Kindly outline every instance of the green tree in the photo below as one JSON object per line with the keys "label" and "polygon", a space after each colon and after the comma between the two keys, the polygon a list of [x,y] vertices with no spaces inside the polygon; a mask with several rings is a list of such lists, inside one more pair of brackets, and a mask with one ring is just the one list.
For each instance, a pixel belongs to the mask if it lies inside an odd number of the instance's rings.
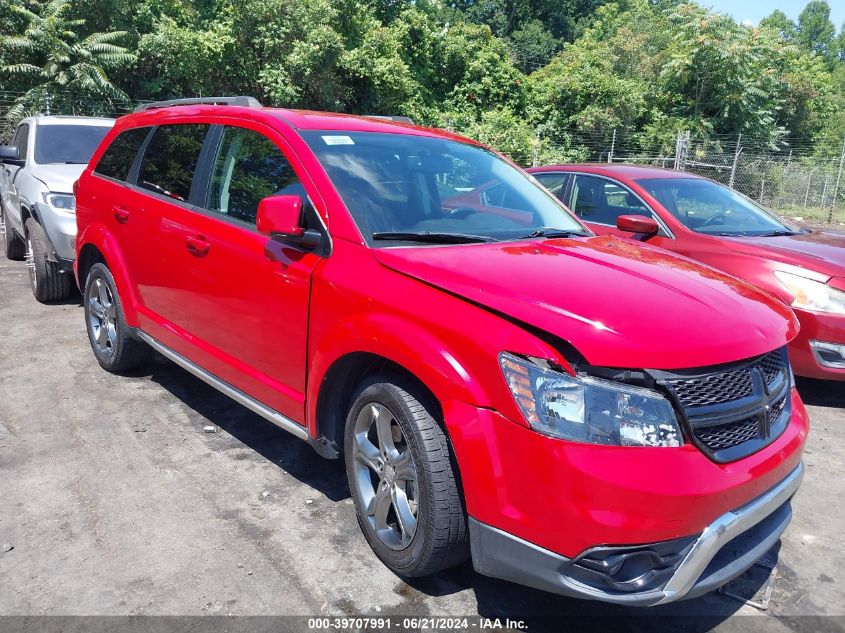
{"label": "green tree", "polygon": [[799,15],[796,41],[807,50],[815,53],[828,60],[832,60],[835,53],[834,48],[835,27],[830,19],[830,6],[823,0],[811,0]]}
{"label": "green tree", "polygon": [[112,83],[106,72],[123,69],[133,62],[134,55],[118,44],[126,35],[123,31],[97,32],[84,36],[80,35],[85,26],[85,19],[68,19],[71,3],[66,0],[53,0],[39,7],[40,13],[29,9],[20,4],[9,5],[11,10],[22,17],[26,25],[21,35],[2,35],[0,45],[9,53],[1,72],[26,91],[6,114],[7,119],[17,120],[29,112],[42,109],[49,93],[52,107],[58,111],[72,111],[81,110],[93,113],[109,112],[128,101],[127,95]]}
{"label": "green tree", "polygon": [[763,18],[760,22],[760,29],[771,29],[778,34],[780,38],[786,41],[791,41],[796,38],[798,26],[782,11],[777,9],[768,16]]}

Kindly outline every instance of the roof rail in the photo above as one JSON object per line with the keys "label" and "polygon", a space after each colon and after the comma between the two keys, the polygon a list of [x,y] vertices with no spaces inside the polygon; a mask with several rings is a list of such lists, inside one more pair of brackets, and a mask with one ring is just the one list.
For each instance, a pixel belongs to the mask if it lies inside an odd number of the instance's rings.
{"label": "roof rail", "polygon": [[140,105],[134,110],[137,112],[175,106],[204,105],[225,105],[249,107],[261,107],[261,103],[253,97],[247,96],[235,96],[233,97],[210,97],[186,98],[146,103]]}
{"label": "roof rail", "polygon": [[406,116],[382,115],[364,115],[369,118],[384,120],[409,124],[414,124],[414,121],[410,118]]}

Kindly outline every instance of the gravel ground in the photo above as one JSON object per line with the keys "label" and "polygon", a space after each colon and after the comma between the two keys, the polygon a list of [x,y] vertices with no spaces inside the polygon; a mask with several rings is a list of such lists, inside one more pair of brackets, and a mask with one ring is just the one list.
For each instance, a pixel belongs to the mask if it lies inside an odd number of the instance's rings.
{"label": "gravel ground", "polygon": [[[341,461],[323,461],[306,445],[234,403],[163,358],[130,377],[110,375],[99,368],[88,346],[78,297],[58,305],[39,305],[30,294],[25,265],[0,258],[0,547],[0,602],[0,615],[355,615],[475,615],[526,620],[531,630],[556,629],[555,623],[612,614],[630,617],[645,612],[567,599],[477,575],[468,564],[433,577],[406,583],[379,563],[358,531]],[[770,608],[766,613],[719,594],[648,611],[671,622],[690,622],[689,615],[704,616],[705,629],[741,629],[767,622],[783,630],[818,630],[822,621],[839,630],[845,619],[771,618],[776,616],[845,615],[845,544],[845,390],[842,385],[816,382],[799,385],[812,419],[805,481],[795,503],[795,517],[782,543]],[[736,613],[761,617],[736,619]]]}

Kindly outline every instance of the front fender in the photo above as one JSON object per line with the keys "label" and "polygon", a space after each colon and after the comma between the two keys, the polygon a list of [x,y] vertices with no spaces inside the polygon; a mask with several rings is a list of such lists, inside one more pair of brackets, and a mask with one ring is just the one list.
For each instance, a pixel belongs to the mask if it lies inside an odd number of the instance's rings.
{"label": "front fender", "polygon": [[[125,259],[116,239],[106,226],[100,223],[95,223],[87,226],[77,240],[77,263],[85,245],[95,246],[103,256],[115,282],[120,298],[127,325],[131,327],[138,327],[137,307],[139,303],[139,298],[135,287],[130,280]],[[84,290],[85,279],[78,279],[79,287]]]}
{"label": "front fender", "polygon": [[[461,337],[450,340],[436,334],[423,323],[416,323],[400,315],[374,312],[360,312],[338,321],[322,335],[316,348],[312,350],[307,390],[307,423],[312,437],[317,435],[317,405],[319,392],[323,379],[335,362],[350,354],[363,352],[383,357],[407,370],[428,387],[441,404],[458,401],[485,408],[500,410],[513,419],[522,420],[508,392],[498,365],[498,349],[479,340],[477,346],[455,345]],[[502,319],[500,328],[510,330],[511,349],[544,358],[561,358],[558,352],[534,336]],[[484,314],[491,319],[494,315]]]}

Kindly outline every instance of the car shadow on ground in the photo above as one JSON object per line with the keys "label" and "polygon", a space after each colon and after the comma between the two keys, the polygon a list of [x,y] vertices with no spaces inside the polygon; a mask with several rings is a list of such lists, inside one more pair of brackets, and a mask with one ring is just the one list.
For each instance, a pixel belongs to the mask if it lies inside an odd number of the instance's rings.
{"label": "car shadow on ground", "polygon": [[[467,590],[474,591],[479,615],[484,618],[521,621],[532,631],[559,631],[565,622],[569,630],[600,630],[605,633],[616,630],[648,631],[666,627],[696,632],[710,630],[731,616],[743,605],[739,602],[718,594],[711,594],[694,600],[647,609],[622,607],[598,602],[566,598],[475,573],[470,561],[451,569],[425,578],[408,579],[397,577],[397,593],[405,597],[400,615],[425,615],[425,598],[446,596]],[[335,503],[350,497],[343,460],[324,460],[308,445],[242,406],[176,365],[156,355],[151,365],[133,376],[151,379],[214,425],[225,431],[263,457]]]}
{"label": "car shadow on ground", "polygon": [[806,405],[826,407],[845,407],[845,382],[839,381],[829,381],[797,377],[796,381],[798,391],[803,401]]}

